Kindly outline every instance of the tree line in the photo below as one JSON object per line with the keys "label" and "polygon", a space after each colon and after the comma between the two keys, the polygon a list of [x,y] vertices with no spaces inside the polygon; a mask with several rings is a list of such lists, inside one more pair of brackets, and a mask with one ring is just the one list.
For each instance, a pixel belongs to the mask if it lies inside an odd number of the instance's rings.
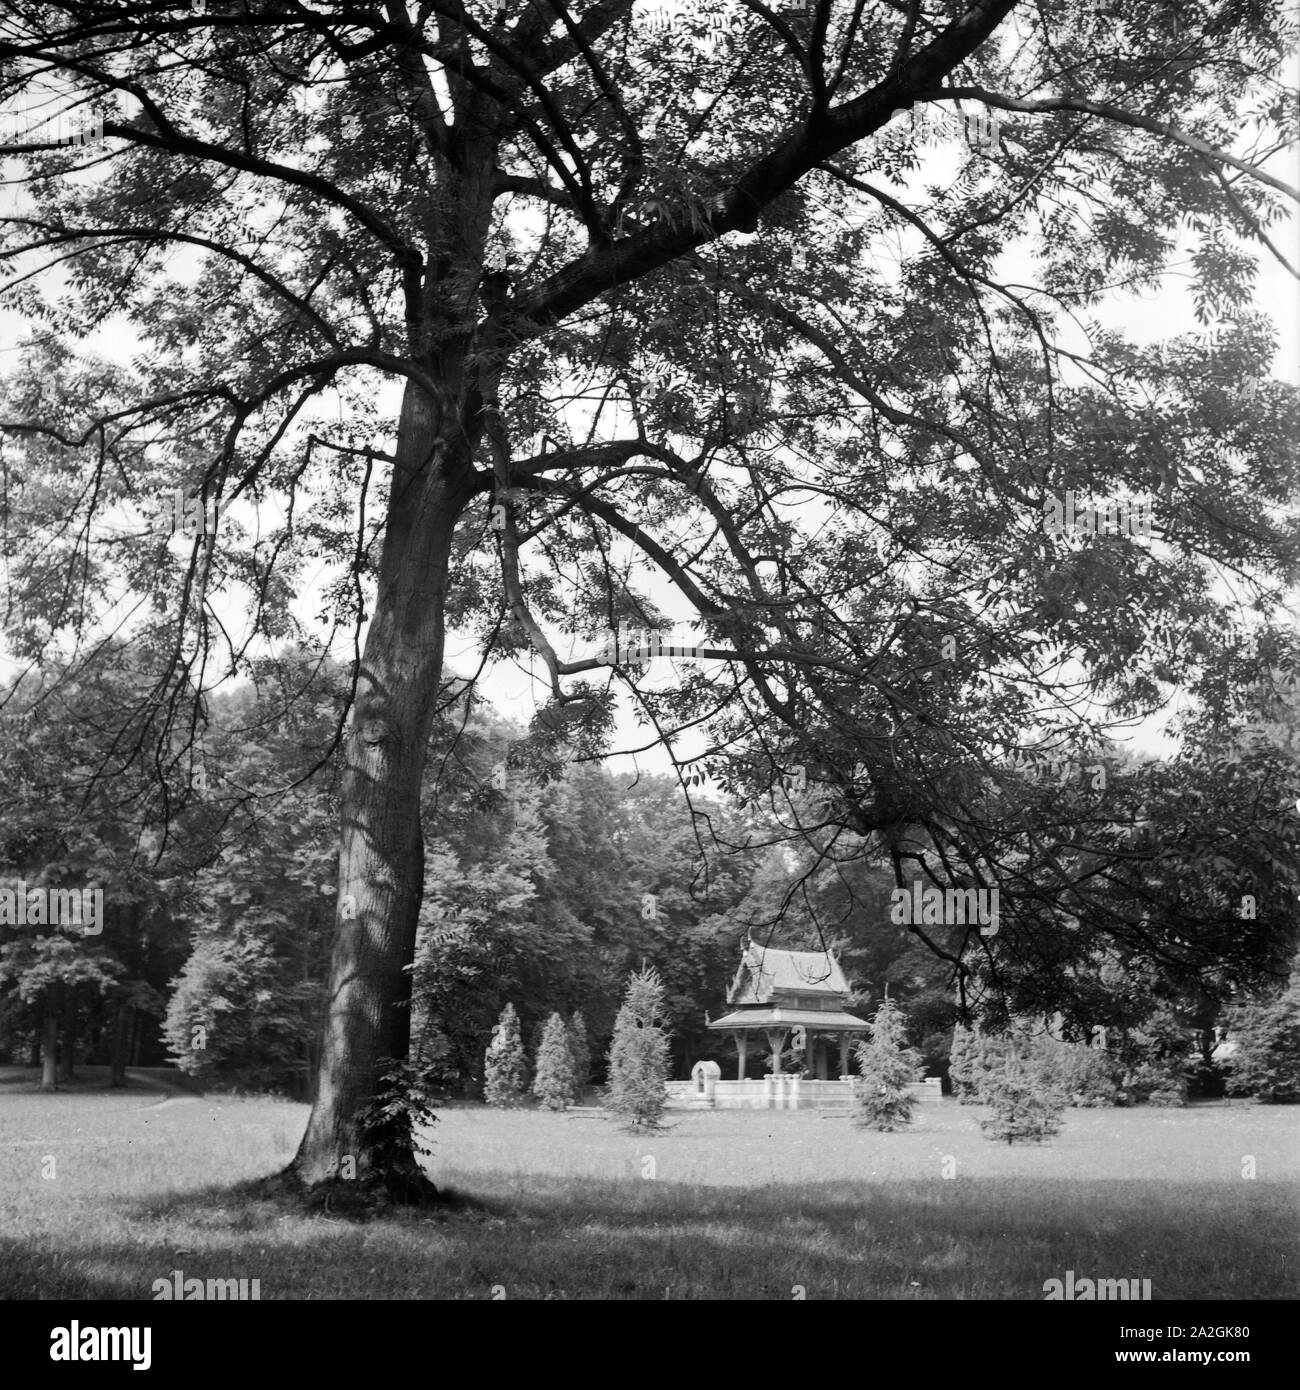
{"label": "tree line", "polygon": [[[836,950],[854,989],[851,1007],[871,1013],[888,993],[905,1007],[909,1036],[928,1072],[947,1075],[950,1048],[962,1057],[970,1021],[996,1034],[1021,1017],[1058,1014],[1064,1036],[1087,1041],[1102,1028],[1146,1099],[1176,1059],[1182,1096],[1222,1089],[1214,1041],[1235,1003],[1279,994],[1297,922],[1252,859],[1235,862],[1227,845],[1208,876],[1194,848],[1216,829],[1247,760],[1265,758],[1280,778],[1295,758],[1296,701],[1280,701],[1274,719],[1170,764],[1142,763],[1111,750],[1113,784],[1140,783],[1150,818],[1201,808],[1183,831],[1190,848],[1165,920],[1122,942],[1088,917],[1044,919],[1031,892],[1008,903],[1006,936],[997,958],[971,946],[967,925],[896,922],[888,852],[838,858],[790,831],[790,813],[819,793],[774,781],[767,799],[686,798],[674,778],[612,771],[594,759],[560,763],[549,730],[524,730],[459,687],[446,688],[424,792],[427,866],[412,980],[412,1067],[436,1095],[479,1098],[486,1090],[485,1054],[507,1007],[531,1056],[557,1016],[569,1021],[571,1049],[589,1048],[579,1085],[602,1082],[625,977],[648,966],[661,982],[670,1074],[682,1077],[701,1058],[734,1065],[731,1043],[706,1030],[706,1017],[721,1014],[745,935],[786,948]],[[123,645],[94,683],[67,671],[26,678],[2,693],[0,740],[11,793],[0,816],[0,872],[54,885],[91,879],[106,886],[105,930],[94,937],[0,923],[0,1054],[17,1063],[43,1063],[45,1085],[73,1080],[76,1063],[108,1063],[120,1085],[127,1065],[173,1062],[204,1083],[267,1089],[310,1100],[327,995],[339,756],[320,757],[347,686],[347,669],[291,646],[261,665],[255,681],[212,700],[200,741],[207,786],[194,797],[192,767],[162,739],[150,748],[185,808],[178,814],[125,779],[93,775],[126,756],[116,737],[122,709],[137,697],[140,655]],[[1018,769],[1023,797],[1042,791],[1031,770]],[[1235,890],[1248,882],[1261,892],[1248,913]],[[1254,859],[1269,842],[1261,834],[1239,841]],[[146,720],[133,731],[143,747],[160,735]],[[1176,929],[1186,956],[1167,949]]]}

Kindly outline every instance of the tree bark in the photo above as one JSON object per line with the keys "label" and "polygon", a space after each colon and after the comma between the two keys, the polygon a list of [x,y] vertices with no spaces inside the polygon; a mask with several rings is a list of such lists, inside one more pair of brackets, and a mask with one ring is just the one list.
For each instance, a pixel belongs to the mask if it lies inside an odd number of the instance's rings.
{"label": "tree bark", "polygon": [[354,1171],[358,1180],[379,1177],[389,1192],[404,1199],[433,1191],[413,1153],[377,1155],[374,1139],[363,1132],[358,1112],[377,1095],[384,1057],[405,1060],[409,1050],[411,975],[424,872],[420,798],[426,747],[442,673],[445,605],[452,538],[458,516],[474,490],[466,468],[452,485],[435,402],[419,387],[409,382],[404,396],[375,607],[362,658],[351,722],[346,737],[339,875],[334,944],[317,1094],[306,1132],[289,1172],[308,1187]]}
{"label": "tree bark", "polygon": [[43,1022],[42,1071],[40,1087],[41,1092],[53,1093],[56,1088],[56,1063],[58,1032],[58,1001],[52,991],[46,1001]]}
{"label": "tree bark", "polygon": [[299,1098],[313,1105],[317,1097],[318,1063],[318,1034],[315,1016],[316,1009],[311,997],[313,944],[318,934],[318,926],[315,913],[313,913],[312,930],[303,934],[302,962],[303,1000],[301,1011],[303,1020],[302,1051],[302,1074],[298,1090]]}

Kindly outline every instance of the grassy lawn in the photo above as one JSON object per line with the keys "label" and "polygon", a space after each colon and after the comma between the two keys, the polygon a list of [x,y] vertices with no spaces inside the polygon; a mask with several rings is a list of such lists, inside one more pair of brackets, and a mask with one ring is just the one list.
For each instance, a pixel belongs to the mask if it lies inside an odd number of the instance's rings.
{"label": "grassy lawn", "polygon": [[[352,1221],[312,1215],[237,1190],[287,1163],[306,1122],[306,1106],[264,1099],[197,1098],[134,1086],[37,1096],[28,1073],[0,1076],[0,1298],[151,1298],[151,1283],[180,1268],[187,1277],[261,1279],[261,1298],[490,1298],[496,1285],[507,1298],[789,1298],[799,1285],[809,1298],[1042,1299],[1043,1280],[1054,1277],[1149,1278],[1154,1298],[1294,1298],[1300,1216],[1300,1113],[1290,1108],[1212,1104],[1185,1110],[1069,1111],[1063,1134],[1043,1148],[995,1145],[979,1135],[976,1110],[948,1102],[920,1107],[912,1130],[891,1136],[865,1132],[814,1112],[673,1112],[668,1132],[636,1138],[597,1118],[450,1107],[434,1130],[433,1179],[467,1199],[459,1210]],[[1242,1177],[1248,1155],[1257,1177]]]}

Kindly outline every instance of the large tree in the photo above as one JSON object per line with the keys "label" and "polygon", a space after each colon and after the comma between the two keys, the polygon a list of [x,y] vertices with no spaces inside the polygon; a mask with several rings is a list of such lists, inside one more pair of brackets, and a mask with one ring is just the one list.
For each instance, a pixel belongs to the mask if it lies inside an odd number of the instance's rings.
{"label": "large tree", "polygon": [[[1223,611],[1222,575],[1265,623],[1294,568],[1295,394],[1267,381],[1269,328],[1247,311],[1255,247],[1280,258],[1271,227],[1290,188],[1264,165],[1295,121],[1282,76],[1290,28],[1277,6],[1245,0],[1177,7],[1137,0],[1111,11],[1074,0],[813,0],[803,14],[738,0],[720,31],[701,13],[670,33],[618,0],[173,3],[11,4],[0,22],[0,91],[27,113],[3,225],[12,306],[33,322],[21,366],[3,388],[5,546],[16,588],[5,635],[20,660],[60,643],[86,659],[124,591],[147,597],[133,637],[157,662],[151,701],[192,742],[203,736],[208,690],[297,622],[292,599],[312,579],[358,650],[343,748],[336,937],[317,1100],[293,1172],[307,1185],[327,1181],[345,1154],[376,1168],[360,1117],[409,1043],[409,976],[423,887],[421,783],[432,720],[445,700],[447,632],[478,638],[486,658],[535,652],[550,697],[534,728],[533,763],[596,752],[612,724],[613,690],[586,677],[612,665],[655,739],[701,722],[721,785],[754,796],[785,776],[824,783],[828,833],[881,837],[896,869],[932,844],[944,870],[980,881],[1012,860],[984,792],[991,755],[1037,735],[1095,742],[1099,708],[1139,718],[1179,683],[1199,698],[1226,651],[1257,661]],[[1190,248],[1198,311],[1215,332],[1180,344],[1135,346],[1085,316],[1114,285],[1147,286]],[[700,662],[671,690],[647,688],[634,645],[565,660],[574,633],[656,624],[666,592],[701,625]],[[1102,498],[1155,492],[1154,538],[1045,535],[1043,503],[1071,491]],[[178,488],[219,508],[186,546],[128,517]],[[103,139],[73,146],[41,117],[62,105],[102,123]],[[414,1156],[383,1147],[383,1182],[400,1194],[426,1189]],[[921,109],[953,134],[940,150],[906,119]],[[110,329],[128,342],[112,361],[89,353]],[[237,590],[250,596],[244,632],[226,623]],[[391,421],[378,382],[401,387]],[[1061,876],[1092,872],[1080,848]]]}

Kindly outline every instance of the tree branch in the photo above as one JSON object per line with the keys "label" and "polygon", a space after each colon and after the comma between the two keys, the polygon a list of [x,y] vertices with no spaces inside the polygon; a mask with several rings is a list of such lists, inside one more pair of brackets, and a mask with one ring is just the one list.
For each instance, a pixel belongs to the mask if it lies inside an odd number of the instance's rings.
{"label": "tree branch", "polygon": [[945,98],[973,98],[1000,109],[1029,113],[1063,111],[1094,115],[1171,139],[1207,158],[1233,167],[1300,203],[1300,190],[1248,163],[1193,136],[1166,122],[1104,103],[1078,98],[1058,98],[1025,100],[1006,97],[979,87],[944,87],[939,94]]}

